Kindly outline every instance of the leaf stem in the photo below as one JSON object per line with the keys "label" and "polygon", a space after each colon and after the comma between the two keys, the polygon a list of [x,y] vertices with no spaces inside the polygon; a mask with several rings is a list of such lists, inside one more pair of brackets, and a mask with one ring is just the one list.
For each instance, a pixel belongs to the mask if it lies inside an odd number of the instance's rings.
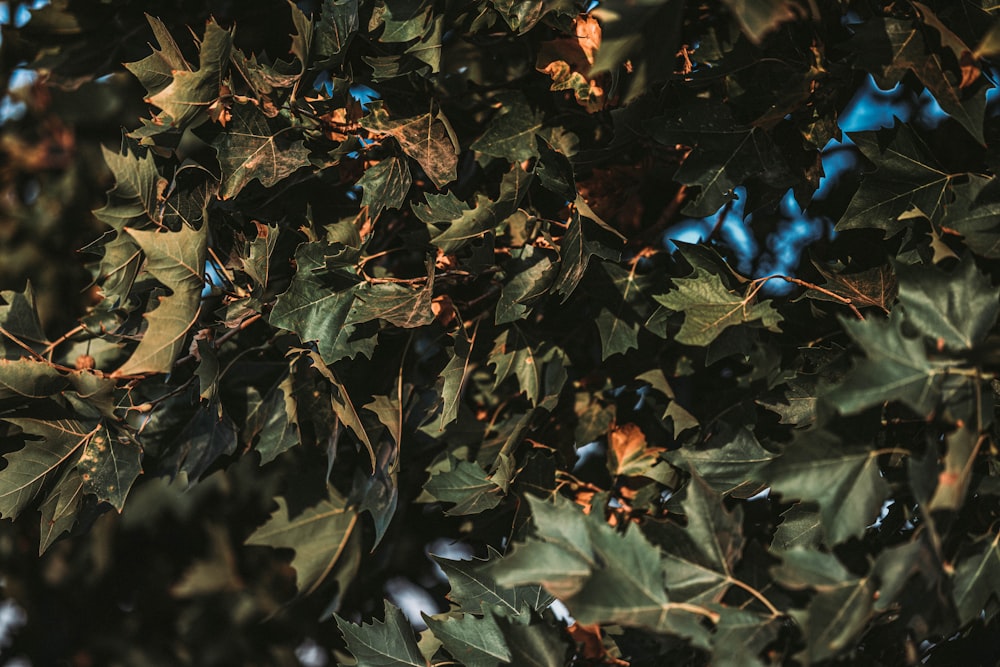
{"label": "leaf stem", "polygon": [[44,349],[42,354],[46,355],[49,362],[51,363],[54,350],[57,346],[64,342],[74,335],[86,329],[83,325],[79,325],[61,336],[56,340],[52,342]]}
{"label": "leaf stem", "polygon": [[727,577],[730,583],[744,590],[764,605],[769,611],[773,617],[779,617],[785,615],[757,589],[737,578],[731,576]]}
{"label": "leaf stem", "polygon": [[822,293],[849,307],[853,314],[860,320],[864,320],[864,317],[858,309],[853,303],[851,299],[838,294],[815,284],[790,276],[777,274],[759,278],[754,280],[754,283],[760,281],[761,285],[768,280],[773,279],[777,279]]}

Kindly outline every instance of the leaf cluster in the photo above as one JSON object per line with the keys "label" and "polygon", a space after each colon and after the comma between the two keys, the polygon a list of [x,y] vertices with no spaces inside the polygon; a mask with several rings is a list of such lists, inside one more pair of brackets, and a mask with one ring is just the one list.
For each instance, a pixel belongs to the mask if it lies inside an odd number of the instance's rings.
{"label": "leaf cluster", "polygon": [[[55,317],[43,280],[0,293],[0,515],[25,537],[0,550],[12,573],[50,566],[10,588],[33,623],[45,623],[45,587],[95,611],[76,634],[50,646],[26,629],[14,646],[54,663],[75,654],[95,664],[297,664],[303,647],[357,665],[826,664],[944,664],[951,651],[990,651],[979,640],[1000,625],[1000,475],[995,414],[1000,401],[998,117],[985,95],[997,76],[997,7],[988,2],[654,1],[589,5],[571,0],[394,1],[324,0],[205,10],[173,2],[156,18],[127,3],[50,2],[18,29],[4,27],[4,47],[46,78],[33,94],[31,113],[3,125],[17,225],[37,245],[45,209],[58,230],[88,219],[89,298]],[[664,232],[683,220],[743,210],[763,239],[790,200],[829,228],[800,266],[778,276],[744,264],[719,226],[699,244],[668,243]],[[932,97],[949,118],[842,134],[837,120],[868,76],[879,86]],[[834,141],[855,152],[860,169],[820,196],[824,152]],[[29,159],[31,142],[48,151],[57,119],[84,149],[65,165]],[[71,107],[116,99],[130,114],[86,117]],[[111,189],[87,170],[100,146]],[[45,188],[35,204],[14,190],[22,180]],[[406,603],[415,588],[427,600],[418,614]]]}

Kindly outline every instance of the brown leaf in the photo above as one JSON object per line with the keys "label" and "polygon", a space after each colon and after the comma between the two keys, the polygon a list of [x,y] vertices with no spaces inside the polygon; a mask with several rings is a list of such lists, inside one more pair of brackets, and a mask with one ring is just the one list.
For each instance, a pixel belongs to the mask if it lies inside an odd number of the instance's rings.
{"label": "brown leaf", "polygon": [[[816,268],[826,281],[822,287],[840,296],[850,299],[852,304],[858,308],[875,306],[887,313],[897,294],[897,279],[888,265],[852,274],[840,274],[827,271],[817,264]],[[832,300],[827,296],[815,291],[806,292],[807,297],[821,300]]]}
{"label": "brown leaf", "polygon": [[615,475],[642,475],[659,460],[659,455],[664,449],[648,446],[645,435],[637,425],[630,423],[612,429],[609,438],[609,453],[611,471]]}

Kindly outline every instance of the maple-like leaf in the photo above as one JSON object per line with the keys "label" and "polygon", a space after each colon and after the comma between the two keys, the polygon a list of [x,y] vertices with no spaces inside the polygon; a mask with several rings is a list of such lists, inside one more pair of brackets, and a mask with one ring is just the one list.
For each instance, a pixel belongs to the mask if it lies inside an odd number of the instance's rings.
{"label": "maple-like leaf", "polygon": [[853,414],[871,406],[894,400],[902,401],[920,415],[929,415],[940,400],[942,377],[940,364],[927,358],[922,339],[908,337],[902,332],[903,317],[901,309],[892,310],[889,320],[881,321],[873,318],[860,321],[844,321],[843,325],[866,354],[867,361],[857,363],[852,371],[822,397],[844,414]]}
{"label": "maple-like leaf", "polygon": [[684,530],[672,523],[664,526],[664,536],[657,541],[664,553],[663,567],[667,589],[672,598],[697,604],[718,603],[735,580],[734,568],[742,553],[744,541],[741,526],[742,510],[738,507],[728,512],[724,506],[721,495],[712,490],[704,480],[693,474],[681,504],[688,524]]}
{"label": "maple-like leaf", "polygon": [[421,167],[435,185],[440,189],[456,178],[457,155],[458,147],[451,127],[444,115],[427,113],[419,116],[402,119],[392,119],[389,112],[379,100],[371,104],[370,113],[361,120],[362,126],[373,132],[391,136],[397,141],[404,152],[419,163]]}
{"label": "maple-like leaf", "polygon": [[343,635],[349,649],[357,661],[358,667],[394,667],[399,666],[426,667],[427,662],[421,654],[410,626],[402,612],[388,601],[384,601],[384,621],[374,620],[369,624],[356,625],[335,615],[337,625]]}
{"label": "maple-like leaf", "polygon": [[424,616],[428,628],[453,657],[469,667],[496,667],[510,663],[511,651],[496,618],[488,609],[480,616],[464,613],[450,615]]}
{"label": "maple-like leaf", "polygon": [[213,20],[209,20],[199,50],[199,66],[197,70],[183,69],[172,70],[173,80],[164,88],[149,96],[148,101],[163,111],[156,124],[177,128],[186,127],[200,116],[208,118],[208,107],[219,99],[231,51],[233,38],[232,32],[222,28]]}
{"label": "maple-like leaf", "polygon": [[807,647],[803,656],[811,662],[817,662],[834,656],[848,648],[867,625],[872,615],[877,583],[870,577],[856,577],[845,568],[833,554],[817,551],[796,548],[783,553],[781,565],[772,570],[776,580],[782,585],[796,590],[805,588],[814,590],[815,594],[805,610],[792,610],[791,614],[807,638]]}
{"label": "maple-like leaf", "polygon": [[566,378],[564,367],[565,357],[561,349],[548,345],[531,345],[517,325],[499,332],[489,357],[488,364],[495,367],[495,377],[494,388],[498,388],[504,380],[512,375],[516,376],[520,389],[533,404],[538,404],[540,398],[557,394]]}
{"label": "maple-like leaf", "polygon": [[316,21],[314,36],[314,48],[325,64],[334,64],[337,60],[342,60],[344,51],[359,28],[358,0],[323,0],[319,18]]}
{"label": "maple-like leaf", "polygon": [[350,359],[359,353],[370,357],[375,345],[375,341],[369,328],[362,324],[350,324],[349,318],[361,280],[339,274],[328,278],[326,268],[327,253],[333,254],[337,249],[321,242],[300,244],[295,253],[297,270],[287,290],[279,296],[269,318],[272,325],[295,332],[303,342],[316,341],[321,356],[326,363],[332,363],[346,357]]}
{"label": "maple-like leaf", "polygon": [[609,471],[614,475],[624,475],[629,476],[646,474],[652,466],[657,463],[659,455],[664,449],[649,446],[641,429],[634,424],[625,424],[611,430],[608,440]]}
{"label": "maple-like leaf", "polygon": [[735,197],[734,190],[751,179],[760,179],[773,188],[786,188],[795,184],[796,178],[780,149],[762,128],[747,126],[737,122],[727,106],[706,103],[686,106],[672,114],[648,120],[644,125],[652,137],[661,144],[672,146],[681,144],[692,148],[674,176],[675,180],[686,185],[699,188],[697,195],[687,201],[683,212],[693,217],[710,216]]}
{"label": "maple-like leaf", "polygon": [[979,272],[975,262],[971,257],[967,257],[949,274],[933,266],[897,266],[896,271],[899,278],[899,299],[906,310],[907,320],[932,339],[939,340],[952,349],[969,349],[981,341],[993,327],[1000,312],[1000,297],[987,276]]}
{"label": "maple-like leaf", "polygon": [[[145,314],[148,326],[139,344],[128,360],[113,375],[124,376],[168,372],[183,348],[186,334],[194,324],[200,311],[205,261],[207,256],[208,225],[203,221],[198,229],[183,224],[178,231],[144,231],[128,228],[128,233],[145,254],[145,270],[171,291],[170,295],[158,297],[158,305]],[[207,197],[201,200],[202,211],[207,205]]]}
{"label": "maple-like leaf", "polygon": [[512,252],[512,258],[504,267],[510,278],[504,285],[496,308],[495,323],[499,325],[513,322],[522,319],[529,314],[534,303],[547,293],[556,275],[557,268],[549,253],[533,246],[526,246]]}
{"label": "maple-like leaf", "polygon": [[552,291],[561,295],[563,303],[569,298],[583,278],[592,257],[608,260],[617,261],[621,254],[619,249],[623,240],[617,232],[583,214],[578,207],[574,207],[573,214],[559,247],[560,257],[559,272],[552,285]]}
{"label": "maple-like leaf", "polygon": [[1000,532],[996,536],[988,534],[979,540],[975,548],[961,558],[954,573],[953,590],[953,598],[962,622],[967,623],[979,618],[990,599],[1000,588]]}
{"label": "maple-like leaf", "polygon": [[127,69],[135,75],[146,89],[147,95],[152,96],[160,92],[172,83],[176,72],[190,71],[191,67],[184,57],[181,51],[164,23],[159,19],[146,13],[146,18],[160,48],[152,47],[152,53],[139,61],[123,64]]}
{"label": "maple-like leaf", "polygon": [[265,187],[271,187],[303,167],[309,166],[309,152],[301,139],[288,138],[291,127],[283,126],[268,118],[253,104],[240,104],[233,107],[231,120],[227,123],[226,130],[213,142],[222,170],[222,178],[218,195],[223,199],[229,199],[236,196],[250,181],[257,180]]}
{"label": "maple-like leaf", "polygon": [[446,515],[464,515],[477,514],[495,507],[503,498],[502,488],[489,478],[486,471],[475,463],[467,461],[459,461],[454,463],[450,470],[436,473],[424,484],[424,491],[437,501],[455,504],[446,511]]}
{"label": "maple-like leaf", "polygon": [[[952,51],[948,56],[956,62],[961,62],[962,54],[972,52],[955,34],[943,26],[930,9],[919,3],[914,3],[920,10],[919,18],[908,19],[887,17],[872,18],[858,26],[851,43],[858,55],[859,64],[872,73],[881,88],[887,89],[898,83],[908,71],[912,71],[934,96],[945,112],[955,119],[980,143],[985,143],[983,125],[986,108],[986,86],[964,82],[961,70],[947,66],[944,53],[938,53],[926,35],[931,29],[938,32],[936,39],[943,42],[943,47]],[[941,34],[942,29],[949,34]]]}
{"label": "maple-like leaf", "polygon": [[437,557],[433,558],[446,574],[451,590],[447,598],[459,605],[459,610],[471,613],[479,613],[486,608],[490,608],[505,616],[519,616],[524,614],[526,610],[542,610],[552,602],[553,598],[539,586],[535,585],[508,587],[499,585],[489,572],[489,564],[497,562],[500,556],[495,550],[489,548],[490,560],[455,561]]}
{"label": "maple-like leaf", "polygon": [[742,298],[734,292],[726,289],[720,277],[699,267],[693,276],[674,280],[677,289],[654,297],[657,302],[674,312],[683,312],[685,316],[682,326],[676,337],[676,341],[690,345],[705,346],[711,343],[727,328],[757,321],[766,328],[776,332],[782,317],[769,301],[757,302],[752,295]]}
{"label": "maple-like leaf", "polygon": [[894,129],[854,133],[850,135],[860,151],[876,168],[867,174],[847,209],[835,226],[838,231],[862,228],[882,229],[887,239],[911,224],[905,214],[916,212],[934,222],[941,219],[954,179],[959,175],[950,173],[942,167],[934,157],[934,153],[915,130],[907,124],[898,124]]}
{"label": "maple-like leaf", "polygon": [[278,507],[269,520],[247,538],[246,545],[293,549],[295,553],[291,563],[296,572],[297,586],[300,592],[308,592],[316,588],[334,567],[341,556],[356,524],[357,514],[347,509],[345,499],[334,495],[293,515],[284,497],[275,498]]}
{"label": "maple-like leaf", "polygon": [[945,209],[945,213],[940,222],[942,228],[961,235],[963,242],[974,254],[991,259],[1000,259],[1000,196],[998,196],[998,181],[996,177],[988,178],[975,174],[970,174],[968,182],[955,184],[953,188],[955,200]]}
{"label": "maple-like leaf", "polygon": [[694,472],[716,492],[742,497],[759,489],[764,478],[763,468],[777,456],[763,447],[749,428],[741,428],[734,432],[724,428],[703,446],[695,447],[687,446],[665,452],[664,458],[676,466]]}
{"label": "maple-like leaf", "polygon": [[542,114],[530,108],[524,98],[515,98],[505,103],[491,121],[484,134],[471,144],[470,148],[490,156],[505,159],[511,162],[521,162],[539,156],[536,134],[542,127]]}
{"label": "maple-like leaf", "polygon": [[[898,290],[896,275],[888,265],[850,274],[832,271],[814,262],[814,266],[824,278],[823,288],[850,301],[856,308],[875,307],[888,314]],[[809,298],[822,301],[838,301],[829,295],[817,290],[810,289],[804,294]]]}
{"label": "maple-like leaf", "polygon": [[23,448],[5,455],[7,465],[0,473],[0,516],[7,518],[16,518],[37,496],[44,486],[46,479],[65,463],[96,433],[96,427],[73,419],[41,419],[37,417],[4,416],[2,420],[20,428],[28,438]]}
{"label": "maple-like leaf", "polygon": [[99,501],[110,503],[117,511],[121,512],[130,489],[142,471],[141,466],[142,452],[137,443],[123,434],[114,432],[105,424],[101,424],[99,428],[86,442],[77,464],[83,483],[83,490],[87,493],[95,495]]}
{"label": "maple-like leaf", "polygon": [[768,466],[767,477],[773,490],[788,499],[818,502],[827,544],[833,545],[863,534],[866,527],[872,524],[878,516],[879,510],[890,490],[881,473],[876,452],[866,447],[846,445],[829,435],[806,432],[787,446],[779,457]]}
{"label": "maple-like leaf", "polygon": [[83,497],[83,479],[79,471],[75,468],[67,468],[59,481],[41,504],[39,508],[41,516],[40,526],[39,555],[43,554],[57,538],[72,528],[76,521]]}
{"label": "maple-like leaf", "polygon": [[396,209],[402,207],[412,182],[409,167],[404,160],[394,155],[368,168],[357,184],[363,189],[362,206],[367,206],[370,215],[375,218],[385,208]]}
{"label": "maple-like leaf", "polygon": [[355,300],[347,320],[349,324],[359,324],[379,319],[401,328],[414,328],[427,325],[434,321],[432,302],[434,287],[434,267],[430,264],[428,279],[424,286],[416,288],[396,283],[364,283],[357,288],[354,293]]}
{"label": "maple-like leaf", "polygon": [[501,585],[538,584],[565,603],[576,620],[585,624],[604,623],[660,629],[690,630],[680,619],[691,612],[682,612],[668,601],[660,568],[660,553],[634,526],[622,536],[596,516],[586,515],[558,495],[554,505],[528,495],[537,536],[515,545],[510,553],[492,567],[490,571]]}
{"label": "maple-like leaf", "polygon": [[453,353],[444,369],[439,374],[442,381],[441,395],[442,403],[442,409],[439,427],[443,428],[457,419],[459,407],[464,394],[465,386],[471,367],[471,357],[474,341],[468,337],[462,328],[453,335],[454,344]]}
{"label": "maple-like leaf", "polygon": [[638,347],[638,339],[639,325],[616,316],[605,308],[600,313],[596,321],[600,337],[602,350],[602,360],[614,355],[625,353]]}

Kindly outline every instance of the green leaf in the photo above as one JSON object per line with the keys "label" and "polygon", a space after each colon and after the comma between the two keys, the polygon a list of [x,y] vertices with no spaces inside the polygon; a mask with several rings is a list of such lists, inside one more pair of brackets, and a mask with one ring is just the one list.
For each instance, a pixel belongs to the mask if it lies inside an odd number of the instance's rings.
{"label": "green leaf", "polygon": [[763,447],[749,428],[741,428],[732,433],[731,429],[719,428],[720,432],[702,447],[683,447],[666,452],[663,457],[672,464],[695,473],[715,491],[724,495],[733,494],[739,497],[754,493],[760,488],[762,481],[766,479],[762,469],[777,456]]}
{"label": "green leaf", "polygon": [[409,624],[401,611],[389,602],[384,600],[384,621],[373,620],[371,624],[355,625],[335,615],[338,627],[343,634],[348,648],[357,660],[358,667],[397,667],[401,665],[416,667],[426,667],[427,664],[420,652]]}
{"label": "green leaf", "polygon": [[470,370],[471,355],[475,340],[475,332],[470,340],[466,334],[464,328],[460,328],[453,336],[453,353],[450,357],[448,363],[440,373],[442,384],[441,394],[442,400],[442,407],[440,429],[456,420]]}
{"label": "green leaf", "polygon": [[149,96],[148,101],[163,111],[156,124],[174,128],[182,128],[189,125],[200,116],[207,117],[208,107],[219,99],[230,55],[233,37],[232,32],[223,29],[213,20],[209,20],[199,48],[199,66],[198,70],[178,69],[173,71],[173,80],[166,87]]}
{"label": "green leaf", "polygon": [[359,324],[379,319],[402,328],[412,328],[425,326],[434,321],[432,302],[434,286],[434,264],[428,264],[428,280],[423,287],[417,288],[395,283],[362,283],[354,292],[355,300],[347,321],[351,324]]}
{"label": "green leaf", "polygon": [[566,377],[564,367],[566,362],[564,353],[558,348],[547,344],[531,345],[519,327],[514,326],[502,331],[496,338],[487,363],[494,366],[495,378],[494,389],[498,388],[502,382],[513,374],[517,379],[519,388],[533,405],[539,405],[539,399],[559,394]]}
{"label": "green leaf", "polygon": [[511,651],[511,664],[526,667],[564,667],[567,663],[567,655],[572,651],[560,630],[545,622],[534,623],[509,623],[505,629],[507,643]]}
{"label": "green leaf", "polygon": [[975,254],[990,259],[1000,259],[1000,198],[997,194],[999,180],[995,177],[989,178],[970,173],[968,182],[954,184],[955,201],[946,208],[940,223],[942,228],[954,231],[961,235],[966,246]]}
{"label": "green leaf", "polygon": [[[168,372],[184,346],[186,334],[194,324],[200,312],[204,270],[208,241],[208,225],[203,221],[199,230],[182,224],[178,231],[142,231],[130,228],[126,230],[146,256],[145,270],[171,291],[171,295],[159,297],[159,304],[145,314],[148,326],[139,344],[128,360],[112,376],[117,377]],[[200,199],[201,212],[207,207],[207,195]],[[200,193],[194,192],[191,198],[198,198]]]}
{"label": "green leaf", "polygon": [[546,609],[554,599],[539,586],[535,585],[508,587],[499,585],[489,572],[489,564],[498,562],[500,555],[490,548],[490,559],[486,561],[454,561],[431,555],[446,575],[451,589],[448,598],[459,605],[457,610],[472,613],[481,613],[483,609],[490,608],[505,616],[518,616],[523,614],[526,607],[538,611]]}
{"label": "green leaf", "polygon": [[947,449],[943,460],[944,468],[938,477],[938,485],[931,500],[925,505],[929,511],[945,510],[958,511],[962,509],[972,476],[975,458],[983,441],[975,432],[967,428],[961,428],[944,437]]}
{"label": "green leaf", "polygon": [[811,387],[803,382],[793,380],[788,382],[779,397],[756,400],[757,404],[779,415],[781,424],[788,424],[800,427],[807,426],[816,420],[816,408],[818,400],[815,393],[815,387]]}
{"label": "green leaf", "polygon": [[[476,207],[470,207],[450,192],[440,195],[426,194],[426,204],[414,204],[412,208],[414,214],[428,225],[432,243],[447,253],[452,253],[467,245],[472,240],[484,237],[501,221],[514,212],[527,192],[532,176],[516,165],[502,177],[499,195],[495,201],[480,194],[476,194]],[[446,227],[441,227],[441,223],[447,223]]]}
{"label": "green leaf", "polygon": [[12,398],[18,396],[37,399],[46,398],[58,394],[70,384],[68,378],[50,364],[31,358],[22,358],[18,359],[0,359],[0,399]]}
{"label": "green leaf", "polygon": [[782,626],[783,621],[768,614],[759,614],[731,607],[719,607],[720,617],[712,642],[713,648],[711,664],[715,667],[762,667],[766,664],[759,657],[764,648],[776,638]]}
{"label": "green leaf", "polygon": [[437,501],[456,504],[444,513],[450,516],[477,514],[496,507],[503,498],[502,490],[498,484],[489,479],[486,471],[475,463],[467,461],[457,461],[450,470],[439,472],[430,477],[422,488]]}
{"label": "green leaf", "polygon": [[67,468],[59,481],[39,507],[41,515],[40,528],[39,556],[41,556],[56,539],[71,529],[76,521],[83,496],[83,479],[79,471],[74,468]]}
{"label": "green leaf", "polygon": [[959,61],[964,52],[972,52],[961,40],[943,25],[925,5],[914,3],[919,9],[919,19],[906,19],[886,17],[873,18],[858,26],[850,44],[858,54],[858,63],[872,73],[881,88],[887,89],[898,83],[908,71],[912,71],[920,81],[933,95],[944,111],[958,122],[981,144],[985,144],[983,126],[986,107],[985,86],[962,83],[962,72],[946,64],[945,54],[937,52],[925,35],[929,32],[928,28],[947,31],[948,35],[939,34],[936,38],[943,42],[944,49],[952,50],[947,55],[952,62]]}
{"label": "green leaf", "polygon": [[893,400],[900,400],[921,415],[929,415],[937,405],[940,397],[941,375],[940,365],[927,359],[922,339],[907,338],[902,331],[903,317],[900,310],[894,310],[888,320],[868,319],[861,321],[842,321],[846,330],[865,352],[867,360],[856,364],[853,370],[836,386],[821,397],[844,414],[854,414],[866,408]]}
{"label": "green leaf", "polygon": [[83,488],[86,493],[96,495],[99,501],[110,503],[117,511],[121,512],[130,489],[142,471],[141,465],[142,453],[140,446],[129,437],[113,432],[103,422],[85,444],[77,465],[83,481]]}
{"label": "green leaf", "polygon": [[[295,332],[303,342],[316,341],[322,360],[329,364],[344,358],[352,358],[358,354],[370,357],[375,346],[374,336],[363,326],[349,323],[349,317],[360,282],[357,278],[340,272],[329,277],[326,270],[327,253],[334,254],[339,250],[334,244],[313,242],[300,245],[295,252],[297,270],[287,290],[279,296],[269,318],[271,325]],[[339,278],[339,285],[332,278]]]}
{"label": "green leaf", "polygon": [[674,279],[677,289],[654,297],[657,302],[671,310],[685,314],[685,319],[674,340],[688,345],[705,346],[711,343],[728,327],[741,325],[759,320],[761,325],[772,331],[779,331],[778,324],[782,321],[782,317],[769,301],[755,302],[753,293],[742,298],[734,292],[726,289],[720,277],[698,267],[693,277]]}
{"label": "green leaf", "polygon": [[[289,449],[299,444],[298,425],[298,408],[294,396],[294,379],[288,375],[272,387],[261,400],[257,412],[259,424],[252,430],[258,437],[255,447],[260,456],[261,465],[267,464]],[[249,414],[247,424],[251,421]]]}
{"label": "green leaf", "polygon": [[867,625],[872,616],[877,583],[870,577],[855,577],[841,565],[834,555],[817,551],[797,548],[782,553],[783,564],[771,571],[781,585],[794,589],[810,588],[816,591],[805,610],[792,609],[791,614],[807,639],[804,657],[810,664],[833,657],[850,648]]}
{"label": "green leaf", "polygon": [[45,344],[47,340],[40,323],[35,302],[34,291],[29,281],[22,292],[10,290],[0,291],[0,346],[6,359],[21,359],[26,351],[10,337],[24,344]]}
{"label": "green leaf", "polygon": [[342,54],[359,27],[358,0],[323,0],[320,16],[315,26],[314,41],[316,53],[330,62],[342,59],[334,57]]}
{"label": "green leaf", "polygon": [[356,184],[364,190],[361,205],[368,207],[369,215],[376,218],[385,208],[398,209],[404,204],[411,185],[412,180],[409,168],[405,161],[395,156],[391,156],[368,168]]}
{"label": "green leaf", "polygon": [[373,472],[376,467],[376,461],[374,448],[357,408],[346,387],[332,367],[327,367],[315,352],[310,351],[306,354],[311,360],[314,368],[330,383],[332,406],[337,416],[343,424],[348,426],[368,452]]}
{"label": "green leaf", "polygon": [[815,509],[801,503],[796,503],[781,515],[783,520],[778,526],[773,537],[771,548],[780,551],[785,551],[796,547],[811,548],[819,546],[822,541],[822,528],[823,522],[820,514]]}
{"label": "green leaf", "polygon": [[973,553],[967,554],[958,562],[953,581],[953,598],[963,624],[971,622],[978,618],[990,599],[997,596],[1000,589],[1000,532],[995,536],[987,535],[979,543]]}
{"label": "green leaf", "polygon": [[732,571],[742,554],[744,542],[741,525],[742,512],[739,506],[730,511],[726,511],[721,495],[712,490],[704,480],[693,474],[685,496],[681,502],[687,521],[686,530],[671,524],[667,526],[666,539],[659,541],[664,552],[663,570],[666,575],[666,587],[672,597],[696,604],[719,602],[736,579]]}
{"label": "green leaf", "polygon": [[170,85],[174,78],[175,72],[184,71],[191,71],[190,67],[166,26],[160,19],[146,14],[146,18],[160,47],[158,50],[154,46],[151,54],[139,61],[123,64],[127,69],[135,75],[146,89],[148,95],[155,95]]}
{"label": "green leaf", "polygon": [[603,308],[596,321],[601,340],[602,352],[602,361],[613,355],[623,353],[638,347],[638,337],[639,325],[635,323],[628,323],[613,314],[605,308]]}
{"label": "green leaf", "polygon": [[296,571],[297,588],[301,592],[307,594],[315,590],[334,567],[340,558],[357,521],[357,514],[347,509],[345,501],[339,496],[333,495],[293,516],[284,496],[275,498],[278,508],[271,516],[269,520],[248,537],[245,543],[249,545],[293,549],[295,554],[291,564]]}
{"label": "green leaf", "polygon": [[495,324],[504,324],[516,321],[527,316],[535,302],[547,293],[555,277],[557,267],[546,252],[534,246],[525,246],[512,252],[512,258],[504,267],[509,279],[504,285],[496,309]]}
{"label": "green leaf", "polygon": [[[578,208],[574,207],[573,213],[559,247],[560,257],[559,272],[552,286],[552,291],[561,295],[563,303],[568,299],[583,278],[591,258],[595,256],[605,260],[617,261],[620,257],[621,239],[614,236],[592,219],[582,215]],[[605,243],[596,239],[606,239]]]}
{"label": "green leaf", "polygon": [[949,173],[933,158],[933,152],[909,125],[899,123],[894,129],[852,133],[851,138],[865,157],[875,166],[875,170],[866,174],[846,211],[836,225],[836,231],[865,228],[882,229],[887,239],[909,225],[907,215],[917,211],[934,223],[942,217],[953,180],[959,175]]}
{"label": "green leaf", "polygon": [[373,474],[368,475],[367,471],[355,470],[355,482],[350,501],[355,503],[358,513],[367,511],[372,519],[375,530],[375,539],[372,548],[376,548],[381,542],[396,512],[398,505],[398,444],[392,445],[383,442],[376,456],[376,466]]}
{"label": "green leaf", "polygon": [[679,617],[685,616],[668,601],[661,573],[660,552],[634,527],[624,534],[617,533],[597,516],[584,514],[569,501],[557,495],[555,505],[528,495],[537,536],[515,545],[511,552],[490,569],[500,585],[538,584],[565,603],[573,617],[582,624],[614,624],[663,630],[684,627]]}
{"label": "green leaf", "polygon": [[271,270],[271,258],[274,253],[280,233],[279,226],[258,224],[256,238],[248,244],[247,256],[240,259],[242,270],[253,280],[255,293],[263,292],[267,288]]}
{"label": "green leaf", "polygon": [[881,474],[877,458],[879,452],[865,447],[845,446],[832,436],[815,432],[807,432],[787,446],[780,457],[769,466],[767,473],[773,490],[788,499],[818,502],[828,545],[838,544],[852,537],[860,537],[868,526],[878,517],[881,506],[889,492],[889,487]]}
{"label": "green leaf", "polygon": [[0,473],[0,516],[7,518],[16,518],[37,496],[48,478],[52,474],[97,433],[97,428],[90,428],[80,421],[69,419],[44,420],[34,417],[4,416],[2,420],[20,428],[25,435],[34,439],[27,439],[23,448],[5,455],[7,465]]}
{"label": "green leaf", "polygon": [[442,643],[445,649],[460,663],[469,667],[496,667],[502,664],[510,664],[511,653],[497,620],[488,610],[480,617],[465,613],[454,615],[424,616],[428,628]]}
{"label": "green leaf", "polygon": [[417,161],[436,187],[441,188],[452,181],[458,176],[456,171],[458,147],[451,128],[443,114],[439,113],[435,115],[428,113],[413,117],[393,120],[381,101],[375,101],[369,107],[371,112],[361,120],[361,126],[373,132],[389,135],[396,139],[403,151],[409,156]]}
{"label": "green leaf", "polygon": [[484,134],[470,145],[471,149],[493,157],[505,159],[510,162],[515,163],[539,157],[536,134],[542,127],[542,114],[532,109],[522,97],[518,96],[510,100],[506,100],[497,115],[493,117]]}
{"label": "green leaf", "polygon": [[286,134],[292,129],[267,118],[254,104],[239,104],[232,107],[232,117],[223,133],[213,143],[223,172],[218,195],[224,200],[237,196],[249,182],[257,180],[265,187],[272,187],[299,169],[310,165],[309,152],[302,140],[288,139]]}
{"label": "green leaf", "polygon": [[795,184],[799,177],[793,173],[782,151],[762,128],[746,126],[736,121],[729,107],[716,103],[686,104],[669,115],[646,120],[643,126],[657,142],[670,146],[680,144],[692,147],[692,151],[684,160],[674,176],[674,180],[699,189],[696,196],[689,199],[683,210],[685,214],[694,217],[704,217],[712,214],[734,199],[734,189],[756,178],[776,189],[785,188]]}
{"label": "green leaf", "polygon": [[942,341],[947,347],[957,350],[970,349],[984,338],[996,322],[1000,309],[1000,297],[987,276],[978,271],[975,261],[967,256],[949,275],[934,266],[897,266],[896,271],[899,278],[899,299],[906,309],[907,319],[923,333],[933,339]]}

